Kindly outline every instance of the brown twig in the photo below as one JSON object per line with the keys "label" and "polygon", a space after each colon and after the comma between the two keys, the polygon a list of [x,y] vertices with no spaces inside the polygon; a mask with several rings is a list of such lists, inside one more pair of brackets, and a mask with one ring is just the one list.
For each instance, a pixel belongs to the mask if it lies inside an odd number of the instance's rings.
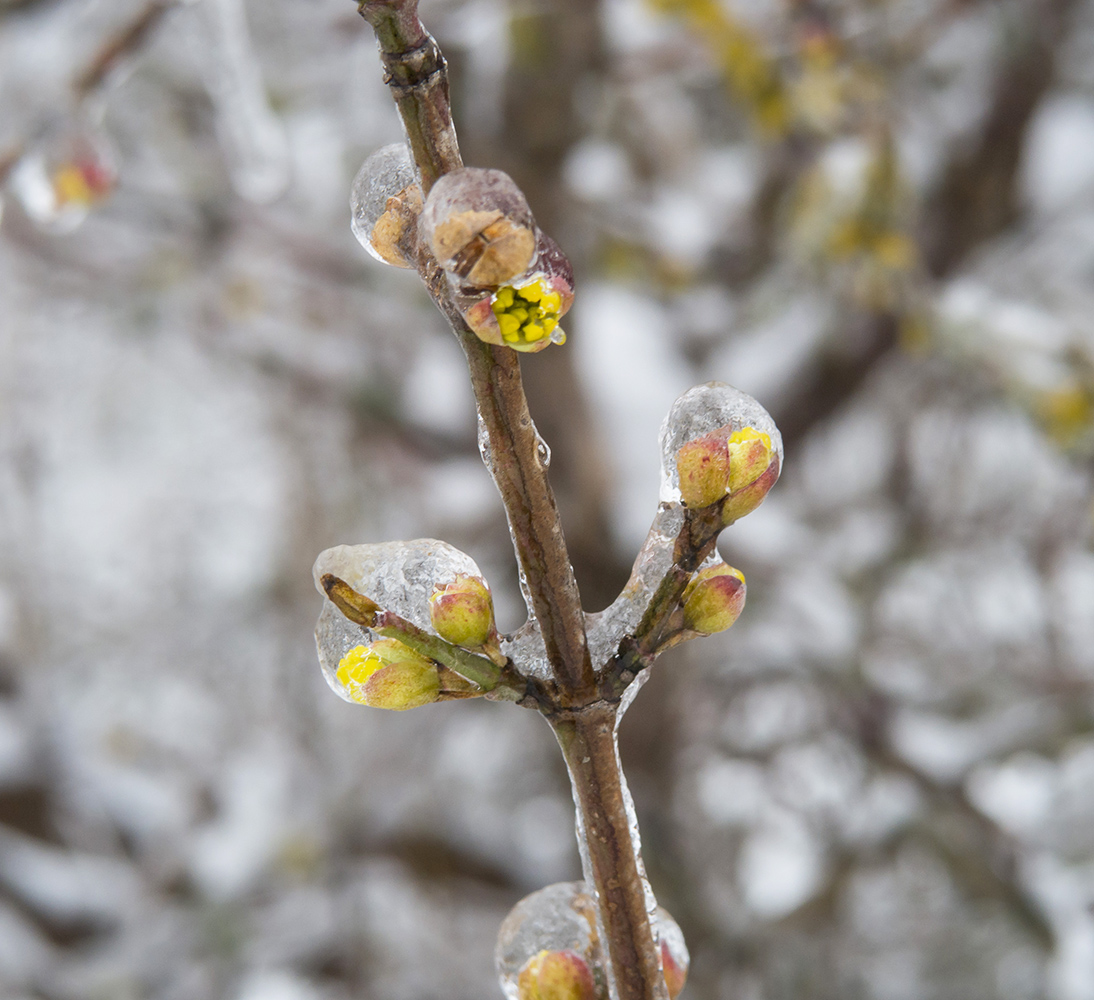
{"label": "brown twig", "polygon": [[[588,859],[586,877],[596,890],[599,920],[618,1000],[668,1000],[658,944],[649,920],[644,875],[615,744],[618,703],[600,701],[585,633],[584,614],[548,477],[543,447],[528,410],[517,354],[506,348],[482,343],[470,331],[449,295],[445,275],[426,250],[420,251],[419,272],[436,303],[449,320],[465,352],[487,445],[484,456],[506,508],[532,614],[538,622],[555,686],[540,703],[566,755],[584,829]],[[444,59],[417,17],[417,0],[362,0],[358,9],[376,31],[389,84],[399,110],[425,193],[441,175],[462,165],[451,120]]]}

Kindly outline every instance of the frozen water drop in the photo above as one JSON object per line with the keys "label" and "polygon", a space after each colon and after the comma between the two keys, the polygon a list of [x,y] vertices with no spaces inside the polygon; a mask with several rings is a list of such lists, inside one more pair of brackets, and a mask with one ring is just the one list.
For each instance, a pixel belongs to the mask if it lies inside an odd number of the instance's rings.
{"label": "frozen water drop", "polygon": [[518,1000],[517,984],[520,971],[528,961],[542,950],[553,951],[571,950],[582,957],[593,971],[596,978],[603,981],[602,961],[597,942],[595,903],[584,882],[567,882],[550,885],[526,897],[517,904],[501,925],[495,952],[495,965],[501,987],[508,1000]]}
{"label": "frozen water drop", "polygon": [[[481,572],[472,558],[445,542],[431,539],[420,539],[412,541],[334,547],[321,552],[312,572],[318,590],[324,593],[320,580],[327,572],[343,580],[358,592],[423,629],[432,631],[429,600],[435,588],[451,583],[459,576],[482,577]],[[374,641],[377,635],[347,620],[327,598],[315,632],[321,668],[330,686],[344,698],[342,687],[335,677],[339,661],[354,647]]]}
{"label": "frozen water drop", "polygon": [[749,395],[724,383],[712,381],[690,389],[674,402],[660,429],[660,442],[662,469],[660,498],[664,502],[679,502],[681,498],[676,458],[681,447],[688,442],[725,427],[729,428],[729,433],[749,427],[768,435],[781,466],[783,451],[781,436],[773,420],[761,404]]}
{"label": "frozen water drop", "polygon": [[116,160],[111,146],[103,134],[84,122],[65,119],[48,127],[13,167],[8,182],[9,190],[32,221],[44,231],[59,234],[72,232],[85,220],[92,209],[112,194],[117,182]]}
{"label": "frozen water drop", "polygon": [[560,328],[556,327],[551,333],[549,338],[552,343],[560,346],[566,343],[567,337],[566,333]]}
{"label": "frozen water drop", "polygon": [[367,158],[355,177],[351,191],[352,231],[359,242],[376,260],[390,264],[396,262],[378,252],[374,243],[374,235],[378,223],[387,210],[389,199],[417,186],[418,182],[410,152],[404,141],[384,146]]}
{"label": "frozen water drop", "polygon": [[551,450],[548,444],[537,434],[537,453],[540,461],[544,468],[549,467],[551,460]]}

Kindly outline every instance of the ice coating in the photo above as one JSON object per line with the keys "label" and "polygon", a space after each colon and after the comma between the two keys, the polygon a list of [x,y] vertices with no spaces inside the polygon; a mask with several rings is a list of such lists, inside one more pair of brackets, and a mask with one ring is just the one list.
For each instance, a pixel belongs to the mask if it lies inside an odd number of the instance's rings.
{"label": "ice coating", "polygon": [[620,641],[627,635],[633,633],[661,581],[672,565],[675,541],[684,523],[684,508],[677,503],[662,503],[632,570],[630,579],[616,600],[604,611],[586,616],[588,642],[594,668],[600,669],[616,652]]}
{"label": "ice coating", "polygon": [[679,479],[676,460],[679,449],[688,442],[723,427],[729,427],[731,433],[748,426],[769,436],[774,451],[782,463],[783,449],[781,436],[773,420],[767,412],[752,396],[724,383],[713,381],[690,389],[674,402],[662,425],[659,436],[662,468],[660,499],[664,502],[680,502]]}
{"label": "ice coating", "polygon": [[321,669],[328,686],[343,700],[355,704],[344,686],[337,678],[338,663],[355,647],[369,644],[380,637],[374,633],[347,620],[331,601],[325,599],[315,631],[316,646]]}
{"label": "ice coating", "polygon": [[683,933],[676,921],[664,907],[658,906],[655,915],[655,926],[658,939],[662,946],[663,952],[666,948],[685,978],[690,966],[690,956]]}
{"label": "ice coating", "polygon": [[501,987],[508,1000],[518,1000],[517,984],[519,973],[527,961],[543,950],[553,951],[572,950],[586,960],[598,982],[602,982],[603,971],[596,930],[595,905],[584,882],[564,882],[550,885],[533,893],[517,903],[500,927],[495,953],[495,965]]}
{"label": "ice coating", "polygon": [[335,677],[339,661],[353,647],[376,640],[377,636],[347,620],[325,595],[320,580],[325,573],[333,574],[386,610],[397,614],[424,629],[432,631],[429,600],[435,586],[451,583],[460,575],[481,577],[481,572],[472,558],[445,542],[432,539],[418,539],[413,541],[336,546],[321,553],[314,564],[313,575],[317,589],[324,594],[324,606],[315,632],[320,664],[328,683],[340,696],[346,697]]}
{"label": "ice coating", "polygon": [[[613,743],[615,766],[619,776],[631,841],[635,855],[636,869],[642,885],[645,909],[651,924],[656,927],[656,915],[658,906],[646,874],[642,857],[640,834],[635,806],[621,765],[618,742],[618,728],[625,710],[649,675],[648,670],[636,679],[624,692],[623,703],[617,707],[614,720]],[[594,873],[586,833],[586,825],[580,796],[569,756],[565,754],[575,807],[575,829],[585,883],[589,887],[595,885]],[[610,1000],[617,1000],[618,993],[610,967],[604,965],[603,973]],[[601,938],[605,937],[598,906],[595,915],[598,932]]]}
{"label": "ice coating", "polygon": [[539,624],[532,617],[527,624],[511,636],[502,637],[501,648],[503,654],[510,658],[522,673],[546,681],[551,680],[553,676],[546,652]]}
{"label": "ice coating", "polygon": [[417,184],[417,177],[410,152],[405,142],[397,142],[382,147],[367,158],[358,172],[352,185],[350,202],[352,215],[351,228],[358,241],[375,259],[384,263],[394,263],[380,254],[373,245],[372,238],[378,222],[387,209],[388,199]]}

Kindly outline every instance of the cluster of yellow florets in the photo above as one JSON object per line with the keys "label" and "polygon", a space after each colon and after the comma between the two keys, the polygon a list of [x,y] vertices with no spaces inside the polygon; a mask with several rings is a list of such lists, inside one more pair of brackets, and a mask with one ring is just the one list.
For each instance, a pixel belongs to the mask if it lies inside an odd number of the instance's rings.
{"label": "cluster of yellow florets", "polygon": [[497,320],[504,342],[518,348],[522,345],[538,343],[546,338],[552,339],[557,343],[563,343],[566,336],[560,332],[556,333],[561,305],[560,293],[549,289],[541,278],[520,287],[508,286],[501,287],[491,300],[491,308]]}

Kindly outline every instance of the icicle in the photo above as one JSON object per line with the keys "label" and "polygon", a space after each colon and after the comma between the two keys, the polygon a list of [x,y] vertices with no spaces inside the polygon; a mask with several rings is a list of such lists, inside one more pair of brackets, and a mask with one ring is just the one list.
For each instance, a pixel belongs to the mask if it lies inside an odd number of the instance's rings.
{"label": "icicle", "polygon": [[218,126],[233,185],[239,195],[249,201],[262,204],[274,201],[285,192],[291,178],[288,140],[282,123],[270,108],[259,64],[253,46],[242,0],[207,0],[205,5],[215,48],[214,68],[207,85],[218,114]]}

